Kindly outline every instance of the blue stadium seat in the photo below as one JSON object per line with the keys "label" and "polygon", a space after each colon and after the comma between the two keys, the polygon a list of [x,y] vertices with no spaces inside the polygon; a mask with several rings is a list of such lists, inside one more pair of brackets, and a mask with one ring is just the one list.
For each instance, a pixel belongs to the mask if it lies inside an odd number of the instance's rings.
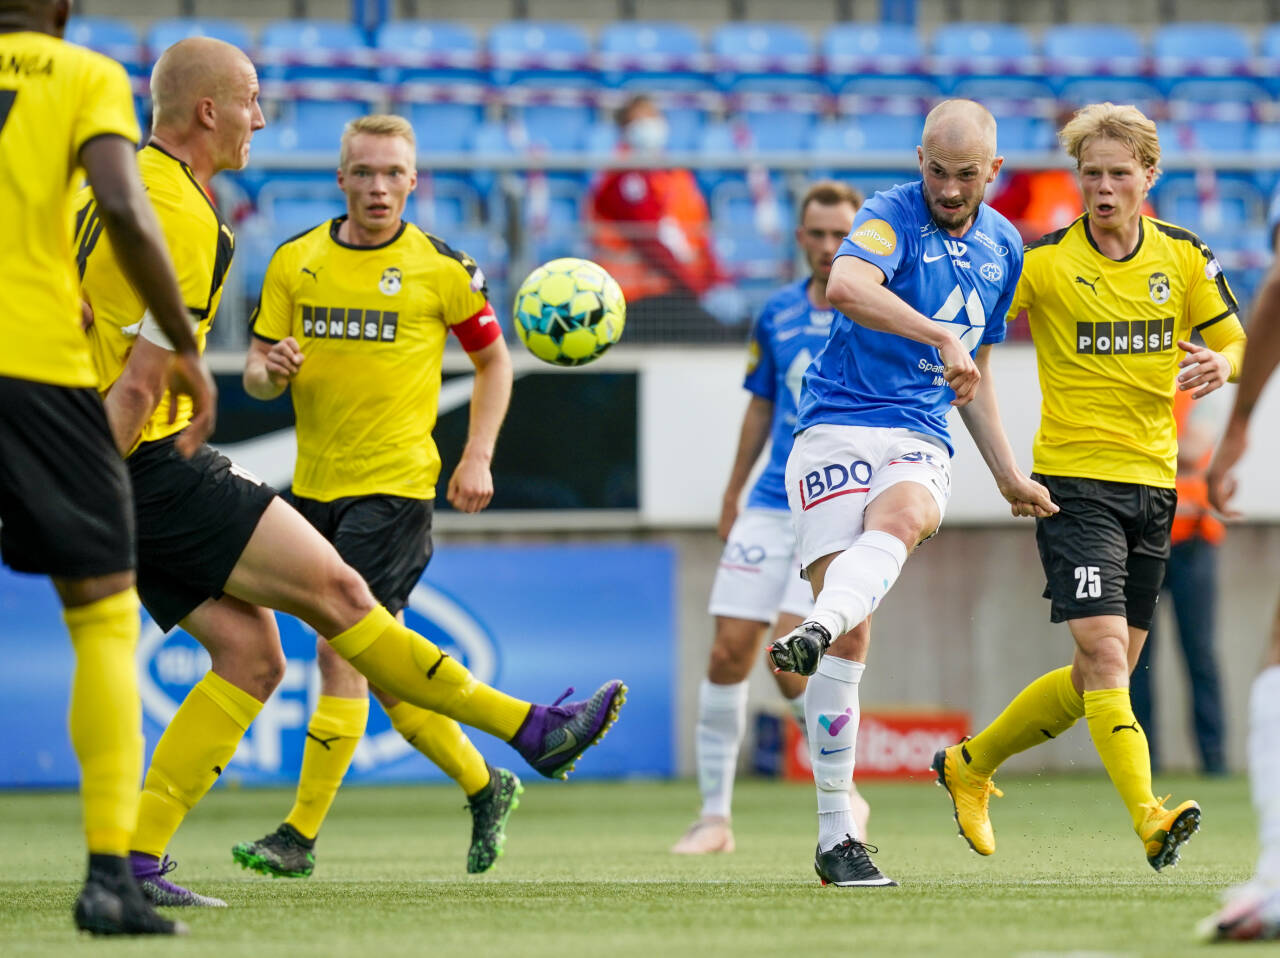
{"label": "blue stadium seat", "polygon": [[436,152],[440,153],[459,152],[468,150],[483,119],[483,108],[477,104],[463,103],[412,103],[402,105],[401,109],[414,126],[419,152],[426,153]]}
{"label": "blue stadium seat", "polygon": [[742,119],[751,133],[753,149],[760,152],[796,152],[806,149],[818,118],[816,113],[777,109],[773,110],[747,110],[742,112]]}
{"label": "blue stadium seat", "polygon": [[269,158],[276,160],[298,150],[298,133],[291,116],[284,115],[266,124],[265,128],[254,134],[251,145],[251,161],[261,161]]}
{"label": "blue stadium seat", "polygon": [[451,174],[434,174],[427,176],[420,173],[418,188],[410,199],[406,216],[424,228],[446,237],[453,231],[479,223],[482,217],[483,200],[476,188],[463,176]]}
{"label": "blue stadium seat", "polygon": [[369,104],[362,101],[342,100],[299,99],[292,104],[292,124],[297,132],[297,150],[302,151],[322,151],[331,153],[336,158],[343,129],[346,123],[369,113]]}
{"label": "blue stadium seat", "polygon": [[1162,124],[1161,148],[1164,155],[1193,152],[1222,153],[1240,153],[1252,151],[1255,143],[1254,124],[1245,120],[1197,120]]}
{"label": "blue stadium seat", "polygon": [[1248,37],[1240,28],[1219,23],[1201,23],[1181,23],[1164,25],[1155,29],[1152,40],[1152,54],[1157,61],[1166,60],[1196,62],[1212,59],[1234,64],[1244,63],[1252,54]]}
{"label": "blue stadium seat", "polygon": [[731,23],[719,27],[712,33],[710,45],[716,64],[718,82],[726,86],[735,84],[744,79],[787,81],[789,73],[793,78],[800,75],[812,82],[815,65],[813,44],[805,32],[791,25],[782,23]]}
{"label": "blue stadium seat", "polygon": [[[731,228],[757,234],[757,217],[760,213],[757,202],[745,180],[729,179],[715,186],[710,192],[708,203],[711,221],[718,228]],[[776,216],[775,222],[780,226],[780,233],[787,233],[791,225],[790,215],[783,202],[782,180],[773,177],[773,195],[770,201],[774,207],[767,215]]]}
{"label": "blue stadium seat", "polygon": [[703,49],[698,35],[687,26],[675,23],[630,21],[611,24],[603,29],[598,40],[605,82],[616,86],[625,81],[633,83],[669,77],[699,77],[703,70]]}
{"label": "blue stadium seat", "polygon": [[1216,177],[1212,197],[1205,199],[1193,173],[1171,173],[1164,176],[1156,183],[1155,206],[1161,218],[1198,233],[1237,232],[1244,228],[1259,225],[1265,221],[1267,198],[1264,192],[1249,178],[1220,174]]}
{"label": "blue stadium seat", "polygon": [[869,115],[858,118],[857,123],[865,136],[866,150],[873,152],[880,152],[884,151],[903,154],[905,162],[910,162],[914,167],[914,157],[909,154],[919,144],[923,125],[923,117],[904,115]]}
{"label": "blue stadium seat", "polygon": [[612,120],[601,122],[595,122],[587,130],[583,144],[583,151],[590,155],[600,157],[613,155],[617,151],[619,142],[619,132],[617,126]]}
{"label": "blue stadium seat", "polygon": [[290,20],[269,23],[260,35],[259,58],[263,64],[262,74],[265,78],[289,80],[374,80],[377,76],[371,50],[367,47],[363,33],[353,25],[345,22],[314,20]]}
{"label": "blue stadium seat", "polygon": [[1029,35],[1020,27],[1011,24],[995,23],[969,23],[965,24],[949,24],[934,34],[933,53],[938,56],[953,59],[955,67],[981,73],[995,72],[989,68],[989,63],[1013,61],[1032,56],[1034,49]]}
{"label": "blue stadium seat", "polygon": [[[969,98],[985,102],[993,100],[1032,100],[1051,101],[1056,97],[1051,86],[1045,80],[1026,77],[970,77],[958,80],[951,93],[952,96]],[[997,110],[996,114],[1002,118],[1004,114]]]}
{"label": "blue stadium seat", "polygon": [[382,74],[384,81],[394,83],[433,81],[455,83],[481,83],[487,77],[479,62],[480,46],[476,33],[468,26],[446,21],[390,21],[381,25],[375,33],[374,46],[384,63]]}
{"label": "blue stadium seat", "polygon": [[147,32],[147,46],[153,60],[169,47],[180,40],[195,36],[209,37],[230,43],[246,51],[252,50],[252,38],[250,32],[242,23],[232,20],[212,18],[175,18],[155,21]]}
{"label": "blue stadium seat", "polygon": [[514,21],[497,25],[489,31],[488,50],[493,59],[493,80],[500,85],[533,78],[556,78],[570,76],[594,78],[594,72],[587,62],[590,46],[585,32],[574,24],[548,21]]}
{"label": "blue stadium seat", "polygon": [[1133,76],[1140,72],[1145,51],[1140,36],[1132,29],[1116,24],[1096,25],[1071,24],[1049,26],[1043,35],[1042,50],[1045,60],[1045,73],[1060,77],[1089,77],[1100,74],[1106,76]]}
{"label": "blue stadium seat", "polygon": [[105,54],[122,63],[131,74],[141,74],[149,65],[135,29],[127,20],[104,17],[81,16],[75,15],[68,22],[65,34],[65,40]]}
{"label": "blue stadium seat", "polygon": [[532,104],[517,109],[516,115],[524,130],[529,147],[557,153],[582,151],[586,145],[587,134],[594,121],[594,111],[591,107]]}
{"label": "blue stadium seat", "polygon": [[830,119],[821,122],[813,128],[809,143],[810,150],[816,153],[840,156],[846,156],[867,150],[866,133],[860,124],[855,119]]}
{"label": "blue stadium seat", "polygon": [[909,25],[884,23],[841,23],[833,25],[826,30],[821,40],[821,51],[829,65],[843,60],[860,61],[871,59],[894,58],[910,62],[922,58],[924,51],[916,30]]}
{"label": "blue stadium seat", "polygon": [[1259,51],[1260,56],[1271,59],[1280,59],[1280,23],[1272,23],[1265,28],[1260,36]]}
{"label": "blue stadium seat", "polygon": [[1041,152],[1054,150],[1055,145],[1055,130],[1051,120],[1037,116],[1005,116],[997,113],[1000,117],[998,128],[998,146],[1002,154],[1020,152]]}
{"label": "blue stadium seat", "polygon": [[1197,78],[1174,81],[1169,87],[1167,96],[1169,100],[1179,100],[1209,104],[1241,104],[1248,105],[1269,100],[1268,93],[1261,83],[1253,80],[1233,78]]}
{"label": "blue stadium seat", "polygon": [[1065,82],[1058,91],[1058,99],[1064,106],[1077,107],[1092,103],[1109,101],[1117,103],[1135,105],[1149,114],[1153,106],[1163,100],[1161,92],[1152,82],[1129,78],[1080,78]]}

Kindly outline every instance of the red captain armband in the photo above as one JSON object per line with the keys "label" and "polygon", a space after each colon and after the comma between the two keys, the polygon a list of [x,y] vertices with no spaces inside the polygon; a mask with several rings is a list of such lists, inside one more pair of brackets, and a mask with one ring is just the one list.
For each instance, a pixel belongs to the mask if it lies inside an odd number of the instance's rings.
{"label": "red captain armband", "polygon": [[450,327],[464,349],[469,353],[481,350],[502,337],[502,330],[491,304],[486,303],[484,308],[466,320]]}

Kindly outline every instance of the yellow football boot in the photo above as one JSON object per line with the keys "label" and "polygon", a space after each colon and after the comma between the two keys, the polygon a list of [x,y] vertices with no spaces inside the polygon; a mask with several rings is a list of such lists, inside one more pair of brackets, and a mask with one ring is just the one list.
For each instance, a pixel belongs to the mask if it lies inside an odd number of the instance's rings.
{"label": "yellow football boot", "polygon": [[990,796],[1004,797],[990,778],[980,779],[971,776],[964,753],[964,746],[962,742],[935,752],[932,768],[937,774],[937,783],[947,791],[951,798],[960,836],[964,838],[972,850],[982,855],[992,855],[995,850],[995,840],[988,809]]}
{"label": "yellow football boot", "polygon": [[1194,801],[1188,800],[1169,811],[1163,804],[1172,796],[1167,795],[1152,804],[1145,805],[1146,815],[1136,830],[1143,843],[1148,862],[1156,872],[1179,861],[1179,850],[1199,828],[1201,813],[1200,806]]}

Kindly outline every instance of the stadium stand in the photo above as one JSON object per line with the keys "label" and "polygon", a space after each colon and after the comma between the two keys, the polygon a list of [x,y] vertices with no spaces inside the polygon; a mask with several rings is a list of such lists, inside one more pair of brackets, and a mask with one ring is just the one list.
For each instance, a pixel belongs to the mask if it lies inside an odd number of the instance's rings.
{"label": "stadium stand", "polygon": [[[267,252],[304,218],[332,202],[331,174],[341,124],[368,109],[394,110],[412,119],[433,193],[418,198],[415,217],[444,233],[493,237],[475,249],[502,248],[505,272],[515,275],[550,253],[583,252],[581,200],[590,175],[618,154],[614,109],[638,91],[656,97],[668,121],[671,160],[692,168],[717,215],[715,242],[730,270],[744,282],[773,283],[792,275],[797,260],[789,236],[753,239],[745,233],[776,214],[759,204],[778,203],[785,213],[807,177],[836,174],[868,191],[914,173],[911,156],[925,112],[944,95],[972,96],[992,105],[1000,119],[1000,149],[1019,163],[1062,164],[1053,133],[1065,110],[1102,99],[1136,103],[1161,124],[1167,174],[1153,195],[1158,212],[1210,235],[1242,298],[1247,298],[1264,256],[1262,201],[1275,185],[1275,157],[1280,155],[1280,23],[1251,31],[1230,23],[1166,23],[1143,34],[1125,25],[1055,24],[1038,31],[1010,23],[970,22],[927,33],[904,24],[845,22],[809,29],[794,23],[626,21],[578,24],[536,19],[495,23],[415,20],[385,22],[370,33],[341,21],[281,19],[252,30],[240,19],[167,17],[144,23],[89,15],[73,19],[69,37],[122,60],[134,77],[140,116],[146,117],[146,73],[155,54],[178,38],[198,34],[220,37],[250,50],[260,68],[270,125],[256,136],[251,168],[235,179],[243,226]],[[245,275],[245,299],[256,295],[253,276]]]}

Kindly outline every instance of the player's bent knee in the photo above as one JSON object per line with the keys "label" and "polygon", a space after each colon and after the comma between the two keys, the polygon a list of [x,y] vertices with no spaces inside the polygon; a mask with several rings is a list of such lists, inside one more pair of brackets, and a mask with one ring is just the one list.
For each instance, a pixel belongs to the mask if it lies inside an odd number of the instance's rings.
{"label": "player's bent knee", "polygon": [[708,671],[708,676],[715,684],[735,684],[746,679],[754,665],[755,635],[750,635],[744,643],[740,634],[735,636],[736,641],[719,641],[722,633],[718,632],[716,640],[711,649]]}

